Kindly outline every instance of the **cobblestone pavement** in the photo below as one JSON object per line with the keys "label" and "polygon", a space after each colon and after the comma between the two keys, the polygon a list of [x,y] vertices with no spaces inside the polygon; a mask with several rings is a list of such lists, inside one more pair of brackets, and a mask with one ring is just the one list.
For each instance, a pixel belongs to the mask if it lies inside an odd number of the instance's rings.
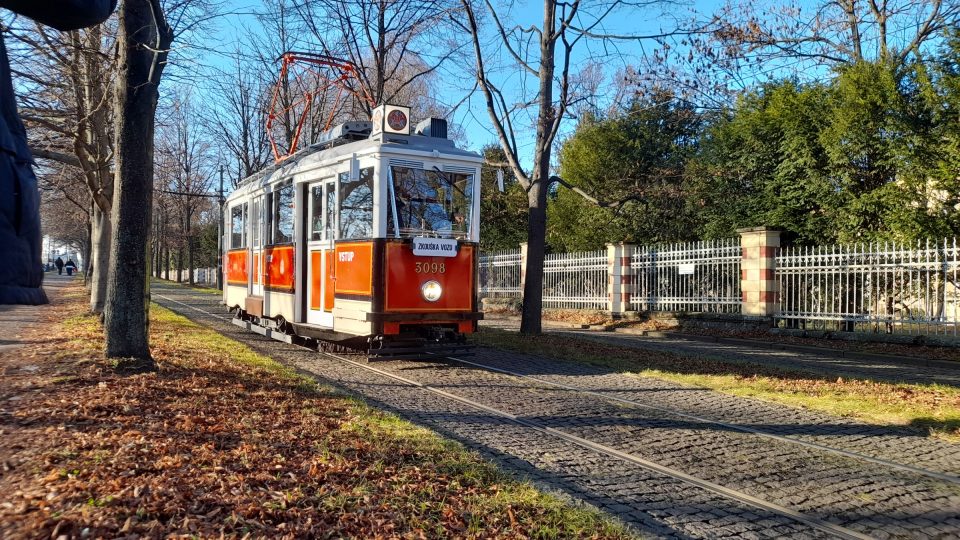
{"label": "cobblestone pavement", "polygon": [[[528,355],[521,356],[489,349],[479,359],[468,359],[498,369],[508,370],[556,384],[576,387],[616,399],[637,402],[649,407],[675,412],[669,416],[679,425],[697,427],[698,422],[688,416],[736,427],[740,427],[912,466],[960,478],[960,446],[923,436],[917,429],[872,425],[836,416],[730,395],[653,378],[625,375],[602,367],[568,362],[560,363],[552,359]],[[709,430],[730,430],[722,425],[703,425]]]}
{"label": "cobblestone pavement", "polygon": [[[396,362],[376,362],[376,367],[482,403],[520,417],[805,513],[875,537],[957,537],[960,533],[960,484],[724,428],[710,422],[695,422],[671,412],[641,408],[530,380],[445,362]],[[315,353],[247,333],[230,324],[215,297],[165,284],[153,286],[155,301],[363,397],[369,401],[461,441],[507,469],[529,476],[533,481],[609,511],[645,534],[680,537],[822,537],[824,533],[782,516],[748,506],[625,461],[584,448],[483,411]],[[834,445],[846,444],[860,452],[873,446],[884,450],[883,459],[899,460],[946,473],[956,473],[960,448],[881,428],[840,421],[835,418],[679,386],[651,379],[626,376],[572,363],[483,349],[472,361],[627,399],[731,423],[748,421],[751,426]]]}
{"label": "cobblestone pavement", "polygon": [[[960,363],[951,368],[949,361],[931,361],[930,365],[919,367],[915,364],[899,363],[895,359],[886,360],[879,357],[867,359],[832,355],[828,352],[803,352],[752,347],[746,344],[735,344],[680,337],[654,337],[562,328],[544,328],[545,332],[594,340],[608,344],[636,349],[662,351],[699,357],[713,358],[742,363],[773,365],[787,369],[800,370],[812,373],[863,379],[924,384],[943,384],[960,387]],[[519,329],[519,321],[495,319],[480,322],[484,326],[503,329]]]}

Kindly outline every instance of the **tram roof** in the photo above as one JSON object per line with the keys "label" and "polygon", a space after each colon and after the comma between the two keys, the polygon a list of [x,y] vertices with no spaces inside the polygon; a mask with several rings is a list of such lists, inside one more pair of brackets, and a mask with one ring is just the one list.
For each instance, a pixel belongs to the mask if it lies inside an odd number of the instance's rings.
{"label": "tram roof", "polygon": [[478,153],[461,149],[450,139],[418,135],[397,135],[385,134],[377,137],[351,141],[333,145],[316,145],[303,149],[284,161],[267,167],[245,178],[239,183],[235,192],[255,183],[266,183],[279,176],[290,176],[325,161],[335,161],[342,157],[377,149],[400,155],[407,153],[420,153],[429,154],[437,150],[444,158],[464,159],[470,161],[482,162],[483,158]]}

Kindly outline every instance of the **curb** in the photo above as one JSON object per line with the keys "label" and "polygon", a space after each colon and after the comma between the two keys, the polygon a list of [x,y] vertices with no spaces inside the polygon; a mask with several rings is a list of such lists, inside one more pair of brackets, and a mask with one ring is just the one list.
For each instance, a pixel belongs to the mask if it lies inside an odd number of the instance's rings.
{"label": "curb", "polygon": [[[720,337],[669,331],[641,330],[630,328],[609,328],[602,325],[594,325],[543,321],[543,327],[564,330],[587,330],[600,334],[618,334],[625,337],[629,336],[644,337],[656,339],[681,339],[704,342],[746,346],[763,349],[817,354],[821,355],[860,360],[905,364],[921,367],[932,367],[944,369],[960,369],[960,361],[930,359],[921,357],[854,351],[807,345],[761,341],[753,339]],[[519,321],[520,317],[513,316],[487,319],[489,321]]]}
{"label": "curb", "polygon": [[808,345],[803,345],[762,341],[753,339],[710,336],[677,332],[625,330],[630,329],[616,329],[614,333],[636,335],[653,338],[671,338],[714,343],[722,343],[734,345],[746,345],[751,347],[796,352],[821,354],[844,358],[892,362],[916,365],[922,367],[934,367],[946,369],[960,369],[960,362],[947,360],[931,359],[920,357],[853,351]]}

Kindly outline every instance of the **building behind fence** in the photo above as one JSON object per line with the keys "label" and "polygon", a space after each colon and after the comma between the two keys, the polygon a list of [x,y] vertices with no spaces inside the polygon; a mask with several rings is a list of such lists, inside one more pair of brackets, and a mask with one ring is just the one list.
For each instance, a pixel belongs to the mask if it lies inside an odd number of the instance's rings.
{"label": "building behind fence", "polygon": [[[193,284],[213,287],[217,287],[217,268],[199,268],[192,270],[194,279]],[[162,270],[159,277],[166,280],[177,281],[178,277],[177,270]],[[185,269],[181,271],[181,278],[183,282],[189,282],[190,274],[191,270]]]}
{"label": "building behind fence", "polygon": [[[545,256],[543,288],[544,307],[552,308],[608,310],[616,315],[632,312],[672,312],[729,314],[768,320],[780,326],[794,328],[958,336],[960,330],[960,254],[955,238],[912,244],[872,244],[779,248],[779,232],[763,228],[740,230],[741,238],[650,246],[608,245],[606,250]],[[481,297],[521,299],[524,279],[525,247],[481,255],[479,272]]]}

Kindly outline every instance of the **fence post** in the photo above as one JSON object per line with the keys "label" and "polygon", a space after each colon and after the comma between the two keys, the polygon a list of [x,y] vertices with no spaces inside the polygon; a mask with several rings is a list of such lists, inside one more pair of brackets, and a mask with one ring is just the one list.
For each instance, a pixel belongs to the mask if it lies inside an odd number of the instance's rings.
{"label": "fence post", "polygon": [[526,271],[526,267],[528,248],[528,243],[524,242],[520,244],[520,294],[521,298],[525,289]]}
{"label": "fence post", "polygon": [[607,243],[608,269],[608,300],[607,307],[612,317],[617,318],[630,310],[630,298],[634,291],[633,271],[631,267],[631,261],[636,249],[636,245],[623,243]]}
{"label": "fence post", "polygon": [[780,244],[780,230],[764,227],[755,227],[736,230],[741,236],[742,255],[741,270],[742,315],[767,317],[776,315],[779,311],[779,285],[776,275],[776,254]]}

